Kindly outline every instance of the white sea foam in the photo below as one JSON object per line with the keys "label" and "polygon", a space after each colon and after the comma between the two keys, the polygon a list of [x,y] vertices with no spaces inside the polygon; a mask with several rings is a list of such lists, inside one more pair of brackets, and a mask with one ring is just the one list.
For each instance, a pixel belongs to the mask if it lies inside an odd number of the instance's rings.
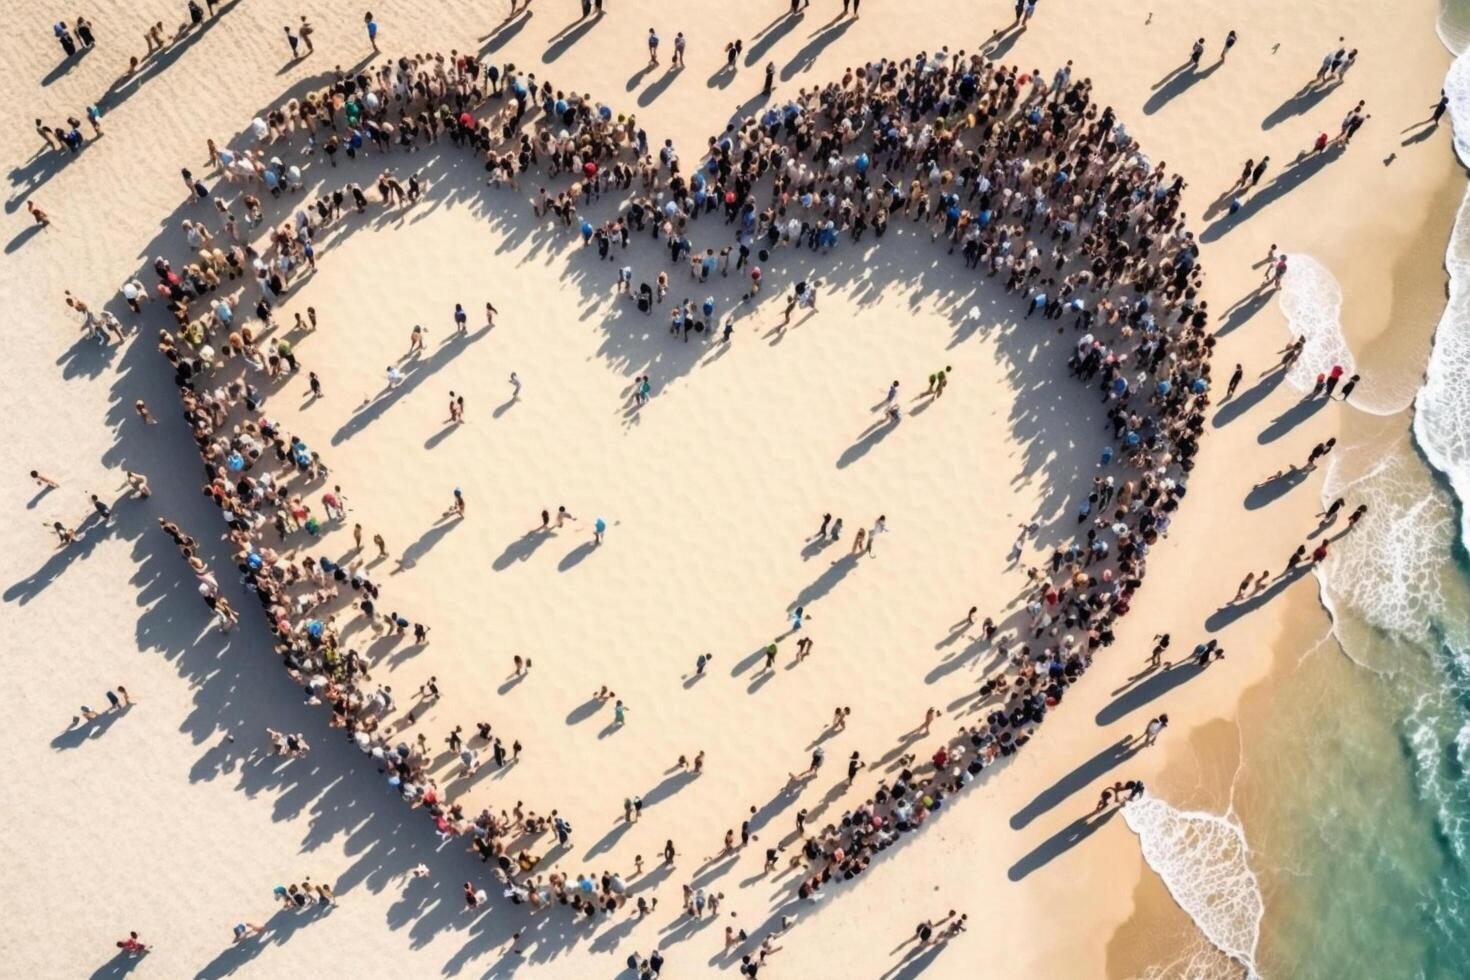
{"label": "white sea foam", "polygon": [[[1423,386],[1417,398],[1413,429],[1417,442],[1431,464],[1447,478],[1460,501],[1470,500],[1470,383],[1470,290],[1466,284],[1470,271],[1470,192],[1458,212],[1444,261],[1449,275],[1449,299],[1436,331]],[[1455,150],[1462,163],[1470,167],[1470,52],[1457,56],[1446,77],[1445,90],[1450,100],[1449,112],[1453,123]],[[1461,539],[1470,543],[1470,509],[1462,507]]]}
{"label": "white sea foam", "polygon": [[1190,942],[1170,961],[1150,965],[1137,976],[1135,980],[1241,980],[1242,966],[1196,934],[1194,940]]}
{"label": "white sea foam", "polygon": [[[1364,459],[1364,450],[1343,449],[1333,461],[1323,485],[1323,507],[1339,496],[1349,500],[1344,510],[1367,503],[1369,510],[1352,533],[1335,541],[1328,559],[1316,567],[1325,603],[1336,619],[1337,603],[1346,603],[1368,624],[1417,642],[1428,639],[1432,623],[1444,613],[1443,563],[1454,533],[1454,511],[1447,497],[1403,445],[1374,447],[1372,461]],[[1346,525],[1342,514],[1338,527]]]}
{"label": "white sea foam", "polygon": [[1436,26],[1437,33],[1441,41],[1450,52],[1456,55],[1463,53],[1470,45],[1470,17],[1464,4],[1445,0],[1442,4]]}
{"label": "white sea foam", "polygon": [[[1289,253],[1288,269],[1278,296],[1278,303],[1292,336],[1307,338],[1302,353],[1286,376],[1288,382],[1301,391],[1311,391],[1318,375],[1329,373],[1334,366],[1342,366],[1345,376],[1351,376],[1356,370],[1355,358],[1345,336],[1341,318],[1344,297],[1339,282],[1325,265],[1307,253]],[[1415,392],[1411,382],[1392,383],[1380,378],[1369,377],[1360,383],[1351,402],[1353,407],[1377,415],[1394,415],[1411,405]]]}
{"label": "white sea foam", "polygon": [[1242,966],[1250,979],[1258,976],[1255,960],[1264,905],[1258,880],[1249,865],[1249,848],[1242,828],[1231,812],[1221,815],[1176,809],[1157,797],[1148,795],[1123,807],[1124,822],[1138,835],[1144,860],[1159,875],[1173,898],[1211,943]]}
{"label": "white sea foam", "polygon": [[1288,269],[1278,295],[1279,304],[1293,338],[1304,337],[1306,341],[1301,355],[1287,374],[1287,381],[1303,392],[1311,390],[1319,373],[1327,373],[1334,365],[1341,365],[1349,376],[1353,373],[1355,365],[1352,353],[1343,334],[1340,317],[1344,297],[1339,283],[1327,268],[1309,254],[1292,252],[1288,257]]}
{"label": "white sea foam", "polygon": [[[1462,781],[1466,763],[1470,761],[1470,722],[1464,721],[1464,712],[1456,702],[1453,679],[1446,677],[1441,688],[1426,690],[1417,697],[1406,721],[1405,732],[1414,764],[1415,784],[1420,796],[1433,810],[1439,836],[1446,842],[1458,862],[1463,862],[1470,853],[1470,813],[1467,809],[1466,789]],[[1466,667],[1463,651],[1451,654],[1461,671]],[[1454,766],[1446,767],[1446,757],[1453,752]],[[1457,719],[1460,727],[1454,730]]]}

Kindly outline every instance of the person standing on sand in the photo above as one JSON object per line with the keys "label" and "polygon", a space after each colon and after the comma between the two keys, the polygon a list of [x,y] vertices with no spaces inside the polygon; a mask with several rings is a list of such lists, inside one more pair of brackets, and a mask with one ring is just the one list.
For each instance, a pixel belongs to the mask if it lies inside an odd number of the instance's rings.
{"label": "person standing on sand", "polygon": [[886,516],[881,514],[867,534],[866,553],[870,557],[875,556],[874,550],[874,546],[877,535],[881,533],[886,533]]}
{"label": "person standing on sand", "polygon": [[1288,268],[1287,255],[1281,254],[1277,258],[1274,264],[1268,266],[1265,276],[1266,281],[1272,289],[1280,289]]}
{"label": "person standing on sand", "polygon": [[1150,720],[1146,727],[1145,731],[1141,737],[1146,747],[1154,745],[1162,731],[1169,724],[1168,714],[1162,714]]}
{"label": "person standing on sand", "polygon": [[58,548],[80,541],[81,536],[76,529],[68,528],[60,521],[54,521],[49,524],[42,523],[42,526],[51,529],[58,537]]}
{"label": "person standing on sand", "polygon": [[1233,397],[1239,385],[1243,379],[1243,366],[1239,363],[1237,363],[1228,383],[1225,397],[1226,401]]}
{"label": "person standing on sand", "polygon": [[1252,169],[1248,186],[1250,188],[1254,188],[1268,169],[1270,159],[1269,155],[1263,157]]}
{"label": "person standing on sand", "polygon": [[1219,57],[1219,62],[1223,63],[1226,57],[1237,41],[1238,37],[1236,31],[1230,30],[1227,35],[1221,50]]}
{"label": "person standing on sand", "polygon": [[233,928],[233,942],[238,943],[246,939],[262,934],[265,930],[263,926],[247,922],[239,922]]}
{"label": "person standing on sand", "polygon": [[649,66],[657,65],[659,61],[657,52],[660,41],[658,36],[654,28],[650,27],[648,32],[647,43],[649,54]]}
{"label": "person standing on sand", "polygon": [[1331,369],[1325,381],[1323,392],[1327,398],[1331,398],[1344,373],[1343,367],[1339,364],[1335,364]]}
{"label": "person standing on sand", "polygon": [[372,11],[366,12],[363,18],[367,35],[374,53],[379,53],[380,50],[377,44],[376,38],[378,33],[378,25],[373,16]]}
{"label": "person standing on sand", "polygon": [[1336,437],[1331,437],[1326,442],[1318,443],[1311,452],[1305,465],[1309,469],[1315,469],[1317,463],[1320,459],[1324,458],[1335,448],[1336,442]]}
{"label": "person standing on sand", "polygon": [[790,781],[796,782],[815,775],[821,767],[825,759],[825,749],[819,744],[813,751],[808,768],[799,773],[789,773]]}
{"label": "person standing on sand", "polygon": [[1433,107],[1431,116],[1429,119],[1429,126],[1437,127],[1449,104],[1449,98],[1443,89],[1441,89],[1439,98]]}
{"label": "person standing on sand", "polygon": [[512,386],[513,392],[511,401],[517,401],[521,398],[522,383],[518,377],[516,371],[511,371],[509,378],[509,384]]}

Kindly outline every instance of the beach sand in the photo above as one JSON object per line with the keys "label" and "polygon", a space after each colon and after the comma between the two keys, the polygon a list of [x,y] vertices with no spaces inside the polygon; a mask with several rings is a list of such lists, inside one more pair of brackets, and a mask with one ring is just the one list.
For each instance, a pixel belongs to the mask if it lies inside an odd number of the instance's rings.
{"label": "beach sand", "polygon": [[[1018,523],[1042,522],[1030,561],[1064,539],[1106,434],[1094,393],[1065,375],[1065,345],[911,228],[865,257],[852,248],[782,266],[725,351],[678,340],[612,293],[616,269],[529,213],[530,188],[489,190],[459,153],[424,162],[428,201],[325,240],[318,273],[277,308],[279,318],[315,305],[323,323],[296,348],[327,389],[316,403],[292,380],[266,409],[323,454],[359,522],[388,539],[384,603],[434,627],[427,647],[379,644],[376,673],[405,704],[431,674],[446,692],[418,724],[433,741],[483,718],[527,747],[517,766],[447,785],[474,805],[558,807],[577,829],[561,868],[596,873],[646,857],[659,912],[591,930],[508,907],[475,918],[462,911],[459,882],[491,876],[402,805],[277,668],[257,614],[226,638],[211,632],[186,570],[152,523],[161,514],[212,540],[219,517],[196,494],[197,464],[147,328],[108,357],[77,336],[61,290],[102,303],[149,258],[181,244],[181,165],[203,171],[205,137],[232,141],[252,118],[368,55],[357,8],[314,8],[316,54],[290,65],[280,30],[297,6],[237,1],[112,96],[102,138],[75,160],[30,158],[32,117],[78,114],[116,77],[154,13],[97,4],[99,47],[57,78],[47,11],[21,10],[5,39],[4,128],[11,182],[1,294],[12,320],[11,383],[4,388],[5,497],[20,516],[0,531],[13,680],[0,694],[16,772],[36,775],[43,799],[8,802],[11,892],[69,886],[86,906],[59,917],[48,902],[11,903],[7,963],[32,976],[116,975],[111,942],[133,928],[159,947],[138,970],[168,975],[509,974],[509,934],[527,925],[526,959],[550,976],[617,972],[629,952],[661,947],[682,973],[720,967],[723,924],[760,931],[783,885],[759,877],[762,848],[789,833],[800,806],[837,818],[907,746],[926,757],[938,738],[902,740],[931,704],[946,710],[934,733],[952,733],[993,654],[953,627],[971,604],[1001,619],[1024,579],[1006,560]],[[1328,631],[1310,575],[1241,616],[1217,612],[1248,569],[1277,568],[1315,523],[1321,472],[1275,500],[1251,487],[1345,424],[1339,403],[1298,420],[1299,391],[1255,382],[1290,336],[1270,297],[1248,302],[1219,339],[1216,378],[1245,363],[1243,393],[1215,419],[1171,535],[1151,556],[1149,581],[1112,646],[1026,752],[988,776],[855,884],[836,889],[779,941],[775,975],[1134,974],[1195,944],[1121,819],[1083,821],[1103,784],[1140,777],[1165,801],[1221,812],[1239,745],[1229,736],[1240,695]],[[1268,244],[1317,257],[1343,286],[1343,332],[1365,370],[1364,397],[1410,393],[1438,311],[1430,305],[1457,176],[1445,131],[1402,147],[1399,129],[1427,116],[1447,64],[1428,3],[1394,10],[1368,3],[1147,11],[1135,4],[1049,1],[1003,59],[1050,71],[1070,57],[1151,155],[1186,176],[1216,323],[1255,286]],[[780,94],[838,77],[849,63],[983,41],[1010,13],[951,2],[913,9],[870,0],[860,20],[828,24],[835,2],[782,22],[783,1],[762,4],[683,25],[656,5],[623,4],[586,30],[570,5],[543,1],[496,32],[505,5],[390,3],[375,7],[385,53],[480,47],[626,112],[689,158],[758,88],[761,63],[777,63]],[[1246,158],[1270,152],[1277,173],[1362,97],[1373,117],[1351,146],[1268,181],[1237,223],[1209,210]],[[1213,632],[1230,654],[1199,680],[1141,684],[1149,698],[1115,699],[1159,632],[1172,632],[1177,656]],[[82,518],[86,493],[116,494],[124,467],[149,474],[155,497],[119,504],[117,529],[56,554],[41,521]],[[951,389],[886,435],[867,431],[890,379],[916,397],[927,373],[953,365]],[[343,904],[325,916],[272,915],[271,886],[304,875],[333,882]],[[847,729],[826,742],[829,764],[799,798],[780,793],[839,704],[855,709]],[[1292,99],[1340,34],[1362,52],[1343,84],[1324,96]],[[825,280],[818,314],[780,333],[777,295],[809,267]],[[792,636],[773,674],[758,674],[758,652],[804,604],[814,655],[792,669]],[[122,681],[143,701],[90,733],[66,727],[77,706]],[[971,929],[948,947],[904,959],[915,920],[966,910]],[[692,36],[685,73],[642,72],[649,23]],[[430,329],[423,370],[364,412],[417,322]],[[1202,34],[1211,56],[1231,27],[1242,40],[1220,68],[1160,84]],[[679,884],[692,878],[726,896],[720,923],[678,918]],[[1115,766],[1110,748],[1163,709],[1172,720],[1162,744]],[[746,854],[705,866],[751,805],[769,822]],[[268,757],[264,727],[308,733],[312,754],[289,764]],[[804,544],[825,510],[846,518],[844,541],[820,551]],[[888,518],[874,558],[842,558],[856,528]],[[230,925],[270,920],[268,941],[229,947]],[[638,414],[625,409],[633,377],[650,373],[656,397]],[[563,503],[580,521],[550,536],[526,533]],[[738,74],[725,85],[722,47],[737,34],[748,41]],[[629,704],[626,726],[588,695],[604,684]],[[871,767],[844,796],[842,760],[856,749]],[[470,503],[464,523],[436,523],[458,485]],[[623,830],[620,801],[637,792],[650,804],[640,822]],[[466,394],[468,424],[445,426],[448,391]],[[27,231],[26,194],[50,211],[53,228]],[[651,243],[636,250],[635,282],[662,266]],[[32,497],[32,465],[63,480],[62,489]],[[707,772],[693,780],[669,769],[703,749]],[[665,837],[681,850],[676,870],[653,874]],[[142,396],[163,422],[144,432],[130,410]],[[709,293],[674,268],[671,299]],[[453,303],[470,311],[470,337],[451,340]],[[514,653],[536,664],[522,682],[509,677]],[[603,548],[589,546],[594,517],[611,525]],[[486,299],[500,310],[494,330],[478,330]],[[699,653],[715,655],[705,678],[689,679]],[[321,546],[335,555],[351,543],[338,529]],[[429,882],[404,878],[422,860],[435,871]],[[1392,417],[1363,438],[1389,438]],[[510,404],[510,370],[526,385]]]}

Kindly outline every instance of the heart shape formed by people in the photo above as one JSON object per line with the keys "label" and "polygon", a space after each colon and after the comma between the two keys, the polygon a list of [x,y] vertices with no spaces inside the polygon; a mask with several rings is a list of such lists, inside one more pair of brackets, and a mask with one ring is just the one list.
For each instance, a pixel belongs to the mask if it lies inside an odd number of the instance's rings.
{"label": "heart shape formed by people", "polygon": [[[248,592],[259,598],[287,669],[379,765],[393,791],[496,866],[513,904],[570,903],[590,916],[640,899],[678,866],[681,846],[714,848],[685,893],[700,912],[750,840],[767,844],[766,873],[785,861],[802,874],[772,879],[772,922],[797,902],[854,876],[1026,744],[1130,609],[1147,557],[1183,495],[1209,399],[1209,339],[1196,248],[1177,211],[1182,181],[1154,167],[1069,67],[1048,80],[950,52],[870,65],[824,87],[754,107],[715,133],[696,164],[648,140],[635,119],[513,69],[487,71],[472,58],[400,60],[295,85],[215,159],[219,180],[185,171],[188,256],[160,240],[126,304],[157,294],[176,318],[159,342],[172,367]],[[1010,536],[998,528],[925,534],[973,497],[995,496],[1004,474],[1036,498],[996,576],[1038,554],[1019,604],[977,603],[933,646],[947,655],[922,679],[863,668],[905,639],[884,605],[934,613],[970,587],[943,574],[965,563],[931,555],[949,546],[994,550]],[[984,356],[1003,362],[1011,412],[987,424],[972,375]],[[836,706],[816,740],[792,748],[783,719],[809,712],[813,673]],[[864,429],[829,455],[819,409],[858,399]],[[449,415],[420,447],[403,445],[403,431],[432,427],[421,388],[442,383]],[[393,515],[424,531],[408,545],[370,536]],[[847,777],[822,771],[828,740],[849,740]],[[364,354],[389,329],[408,332],[408,353]],[[518,273],[485,287],[482,245]],[[708,840],[675,844],[673,829],[645,834],[643,823],[701,829]],[[204,589],[225,627],[239,618],[223,595]],[[422,221],[437,211],[457,235],[430,237]],[[955,426],[946,440],[904,434],[921,426]],[[488,376],[506,399],[479,414]],[[574,292],[579,314],[559,318],[555,301]],[[804,800],[807,786],[837,775],[825,797]],[[1021,878],[1046,861],[1033,853],[1011,868]],[[940,712],[929,685],[961,693]],[[600,318],[590,352],[576,324]],[[606,832],[584,852],[578,826]],[[642,871],[643,852],[666,855],[662,868]],[[898,319],[883,304],[895,295],[909,304]],[[599,716],[606,722],[593,740],[579,726]],[[772,557],[765,539],[801,543]],[[473,881],[464,900],[475,909],[486,900]],[[959,731],[932,730],[947,712]]]}

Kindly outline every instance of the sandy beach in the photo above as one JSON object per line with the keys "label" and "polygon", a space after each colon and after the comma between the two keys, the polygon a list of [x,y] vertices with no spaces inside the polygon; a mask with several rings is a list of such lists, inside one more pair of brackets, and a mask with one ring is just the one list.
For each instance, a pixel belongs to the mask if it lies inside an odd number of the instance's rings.
{"label": "sandy beach", "polygon": [[[737,970],[724,927],[766,935],[797,879],[761,871],[765,847],[795,843],[795,812],[830,823],[980,714],[974,692],[1005,661],[964,616],[1024,617],[1025,570],[1067,544],[1111,429],[1095,389],[1068,374],[1071,326],[1024,316],[1024,304],[900,217],[880,245],[780,254],[757,301],[741,304],[737,273],[700,284],[651,237],[605,262],[571,230],[531,213],[539,178],[488,188],[478,159],[445,144],[388,161],[425,182],[422,202],[331,224],[317,241],[318,266],[275,305],[278,323],[315,308],[319,327],[291,336],[304,371],[271,389],[263,411],[321,455],[349,510],[303,550],[343,556],[357,522],[388,545],[372,569],[387,609],[432,627],[424,645],[353,629],[409,740],[424,733],[448,793],[469,811],[558,808],[575,833],[539,871],[623,875],[659,908],[582,925],[555,908],[535,916],[502,900],[490,867],[394,796],[381,773],[280,668],[260,606],[245,599],[155,334],[173,324],[156,302],[116,347],[85,339],[62,291],[113,310],[121,284],[185,247],[180,222],[209,214],[186,200],[179,168],[212,175],[205,142],[251,147],[250,122],[371,56],[358,7],[236,0],[118,83],[150,20],[187,20],[182,4],[139,10],[100,0],[77,11],[94,20],[98,48],[60,63],[48,9],[18,10],[4,40],[8,190],[1,294],[14,324],[4,406],[3,605],[16,677],[0,694],[17,771],[40,778],[42,805],[11,795],[7,963],[29,976],[624,975],[627,956],[662,949],[668,977]],[[1236,974],[1156,872],[1118,809],[1088,819],[1101,788],[1133,778],[1174,809],[1226,813],[1243,755],[1239,708],[1332,639],[1313,575],[1231,606],[1245,573],[1280,567],[1317,525],[1325,469],[1268,482],[1328,437],[1361,460],[1402,438],[1443,300],[1441,256],[1464,184],[1444,126],[1424,127],[1451,58],[1434,34],[1434,6],[1241,4],[1213,9],[1044,0],[1024,31],[1001,35],[1010,6],[936,1],[923,9],[867,0],[856,20],[825,0],[790,18],[783,0],[681,14],[656,4],[617,3],[585,22],[576,3],[542,0],[506,21],[507,4],[401,2],[375,5],[380,63],[417,51],[473,51],[626,113],[693,167],[725,120],[756,111],[767,61],[781,101],[875,59],[975,49],[1047,77],[1069,59],[1151,159],[1182,175],[1215,338],[1213,401],[1189,487],[1127,618],[1025,751],[992,767],[862,874],[801,908],[762,972],[768,976],[1185,975],[1201,963]],[[1337,335],[1314,324],[1309,352],[1345,344],[1364,377],[1352,403],[1313,400],[1271,368],[1293,335],[1279,293],[1257,290],[1271,245],[1326,269],[1342,293]],[[670,336],[666,306],[646,317],[615,287],[625,261],[639,283],[668,268],[671,302],[717,297],[717,320],[733,314],[730,343]],[[157,517],[179,522],[243,616],[236,631],[218,633]],[[483,720],[525,747],[516,763],[462,777],[444,737]],[[147,475],[153,496],[117,500],[114,525],[61,550],[46,526],[87,516],[89,494],[122,497],[126,470]],[[96,103],[105,133],[76,154],[36,151],[35,116],[54,122]],[[376,195],[377,157],[329,165],[288,145],[312,197],[351,178]],[[1176,661],[1212,637],[1228,655],[1207,669],[1140,674],[1162,632]],[[331,884],[341,904],[305,913],[280,911],[271,888],[306,877]],[[1350,144],[1296,160],[1363,98],[1371,116]],[[1338,85],[1300,92],[1341,35],[1359,56]],[[908,941],[918,920],[966,912],[967,932],[924,950]],[[1234,215],[1222,193],[1262,153],[1274,167]],[[802,278],[821,280],[819,308],[781,326],[784,296]],[[139,703],[89,723],[73,716],[122,682]],[[680,915],[684,882],[723,896],[718,918]],[[83,896],[65,916],[19,893],[50,882]],[[280,30],[307,13],[314,53],[294,62]],[[306,735],[304,758],[272,756],[265,729]],[[1171,720],[1157,747],[1119,747],[1161,711]],[[722,836],[754,811],[755,842],[721,857]],[[886,518],[871,555],[850,554],[854,531]],[[798,663],[789,615],[799,606],[814,650]],[[113,954],[130,929],[156,947],[140,961]],[[828,762],[811,784],[787,785],[820,744]],[[812,542],[824,512],[846,519],[840,542]],[[897,378],[904,421],[882,425],[883,397]],[[463,881],[489,889],[489,911],[465,912]],[[676,31],[688,34],[687,69],[666,72]],[[949,367],[944,397],[922,398],[926,376]],[[662,35],[664,63],[646,68],[648,27]],[[265,936],[232,945],[235,922],[265,924]],[[562,506],[576,519],[543,533],[541,512]],[[427,330],[425,351],[403,362],[415,323]],[[53,224],[33,232],[25,201],[44,206]],[[1233,400],[1219,397],[1237,361],[1246,377]],[[724,72],[726,41],[744,39],[736,71]],[[290,197],[266,202],[271,222],[291,218]],[[1186,70],[1195,37],[1207,42],[1202,71]],[[848,790],[844,764],[854,751],[867,766]],[[465,396],[465,424],[449,421],[450,391]],[[443,519],[458,487],[467,501],[464,520]],[[1221,65],[1212,61],[1230,29],[1240,38]],[[407,379],[387,388],[384,366],[403,363]],[[637,794],[645,812],[628,824],[622,802]],[[140,398],[160,420],[145,427],[132,408]],[[32,467],[62,483],[38,493]],[[675,765],[704,752],[698,776]],[[1014,561],[1018,527],[1036,523]],[[653,398],[630,404],[646,374]],[[433,676],[441,696],[414,695]]]}

